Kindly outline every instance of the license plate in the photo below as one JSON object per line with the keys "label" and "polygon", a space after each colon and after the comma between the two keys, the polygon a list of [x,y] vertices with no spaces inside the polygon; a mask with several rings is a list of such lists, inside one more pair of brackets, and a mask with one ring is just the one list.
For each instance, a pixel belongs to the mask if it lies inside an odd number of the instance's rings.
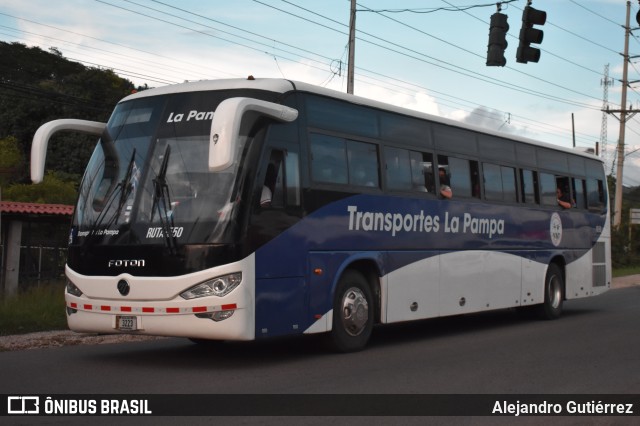
{"label": "license plate", "polygon": [[126,331],[132,331],[137,330],[137,316],[116,316],[116,329]]}

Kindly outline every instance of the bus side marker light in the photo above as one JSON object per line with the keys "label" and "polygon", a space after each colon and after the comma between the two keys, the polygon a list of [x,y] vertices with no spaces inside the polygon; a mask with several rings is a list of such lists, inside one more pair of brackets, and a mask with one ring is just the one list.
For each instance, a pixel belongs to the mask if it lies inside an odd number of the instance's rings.
{"label": "bus side marker light", "polygon": [[320,268],[315,268],[313,272],[315,275],[319,275],[318,276],[323,274],[323,270]]}

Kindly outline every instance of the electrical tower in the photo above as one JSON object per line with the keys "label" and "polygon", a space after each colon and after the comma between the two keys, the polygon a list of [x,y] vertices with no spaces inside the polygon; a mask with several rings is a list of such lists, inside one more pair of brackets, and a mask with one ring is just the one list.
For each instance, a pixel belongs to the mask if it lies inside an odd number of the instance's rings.
{"label": "electrical tower", "polygon": [[609,78],[609,64],[606,64],[604,68],[604,76],[600,83],[603,87],[603,93],[602,118],[600,140],[600,148],[601,156],[605,162],[605,164],[608,159],[608,154],[607,137],[608,133],[607,129],[608,117],[606,110],[608,109],[608,87],[612,85],[614,81],[613,78]]}

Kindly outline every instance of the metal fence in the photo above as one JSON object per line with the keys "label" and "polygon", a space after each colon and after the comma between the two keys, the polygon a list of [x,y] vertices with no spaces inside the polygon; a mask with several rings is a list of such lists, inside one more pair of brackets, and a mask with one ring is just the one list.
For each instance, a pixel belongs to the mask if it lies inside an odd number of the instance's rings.
{"label": "metal fence", "polygon": [[[64,270],[67,257],[67,247],[56,246],[56,242],[52,244],[33,246],[21,246],[20,253],[20,260],[19,281],[20,291],[23,291],[31,287],[52,282],[58,282],[64,279]],[[0,245],[0,259],[4,259],[4,246]]]}

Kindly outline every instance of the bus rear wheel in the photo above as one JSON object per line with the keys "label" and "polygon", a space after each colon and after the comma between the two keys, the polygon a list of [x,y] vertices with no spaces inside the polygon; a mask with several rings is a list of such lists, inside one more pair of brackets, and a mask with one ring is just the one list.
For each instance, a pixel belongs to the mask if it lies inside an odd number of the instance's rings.
{"label": "bus rear wheel", "polygon": [[551,263],[548,268],[545,280],[544,297],[544,302],[538,306],[537,314],[541,319],[551,320],[559,318],[562,312],[564,295],[564,281],[561,269],[556,263]]}
{"label": "bus rear wheel", "polygon": [[372,332],[374,319],[374,304],[371,290],[367,281],[362,274],[354,270],[347,270],[340,278],[336,290],[333,308],[333,319],[332,330],[330,334],[330,340],[334,349],[341,352],[351,352],[363,349],[368,341]]}

